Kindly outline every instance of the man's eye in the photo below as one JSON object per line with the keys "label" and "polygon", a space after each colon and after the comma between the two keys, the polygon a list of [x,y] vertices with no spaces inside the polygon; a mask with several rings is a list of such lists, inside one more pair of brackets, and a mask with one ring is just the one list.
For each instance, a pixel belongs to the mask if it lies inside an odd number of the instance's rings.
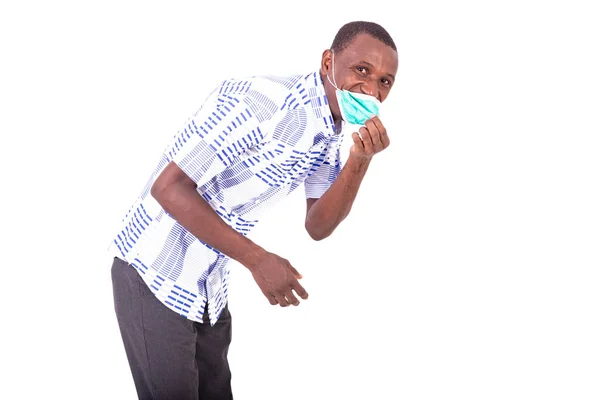
{"label": "man's eye", "polygon": [[359,66],[358,68],[357,66],[357,70],[362,73],[363,73],[363,74],[368,72],[366,68],[361,66]]}
{"label": "man's eye", "polygon": [[391,84],[391,82],[387,79],[382,79],[381,82],[386,86],[390,86]]}

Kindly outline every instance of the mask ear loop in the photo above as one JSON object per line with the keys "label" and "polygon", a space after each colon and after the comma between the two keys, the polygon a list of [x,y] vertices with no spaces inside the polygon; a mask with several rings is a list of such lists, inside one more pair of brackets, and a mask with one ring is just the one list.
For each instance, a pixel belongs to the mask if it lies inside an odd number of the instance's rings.
{"label": "mask ear loop", "polygon": [[[342,90],[338,88],[338,87],[335,81],[335,63],[334,58],[335,56],[333,50],[331,50],[332,56],[332,69],[333,83],[328,73],[327,78],[329,82],[338,92],[342,92]],[[340,106],[340,112],[341,110],[341,104]],[[343,122],[343,116],[342,118],[342,124]],[[338,101],[339,103],[339,99],[338,97]],[[360,137],[360,132],[359,135]]]}
{"label": "mask ear loop", "polygon": [[338,90],[340,90],[335,82],[335,68],[334,57],[334,53],[332,49],[332,67],[333,83],[331,80],[328,74],[327,77],[331,85]]}

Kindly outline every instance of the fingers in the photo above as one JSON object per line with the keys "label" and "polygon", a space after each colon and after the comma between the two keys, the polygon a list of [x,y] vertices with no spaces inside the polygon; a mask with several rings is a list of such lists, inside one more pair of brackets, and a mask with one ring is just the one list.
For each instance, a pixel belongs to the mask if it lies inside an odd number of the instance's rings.
{"label": "fingers", "polygon": [[290,304],[286,298],[283,294],[276,294],[275,297],[277,300],[277,301],[281,307],[286,307],[290,305]]}
{"label": "fingers", "polygon": [[360,150],[364,150],[365,156],[371,156],[383,150],[389,146],[390,140],[386,129],[383,125],[379,117],[375,116],[365,122],[365,125],[359,129],[358,133],[353,133],[352,136],[354,143]]}
{"label": "fingers", "polygon": [[296,306],[297,306],[300,304],[299,300],[295,297],[291,289],[291,287],[289,291],[285,293],[285,296],[289,304]]}
{"label": "fingers", "polygon": [[372,139],[375,152],[381,151],[389,146],[390,142],[389,137],[386,129],[383,125],[379,117],[376,116],[365,122],[365,126],[368,130]]}
{"label": "fingers", "polygon": [[364,150],[364,145],[357,131],[352,133],[352,138],[355,146],[359,149]]}
{"label": "fingers", "polygon": [[301,279],[302,277],[302,276],[295,268],[290,265],[290,267],[293,273],[296,278],[297,279]]}
{"label": "fingers", "polygon": [[273,294],[267,297],[271,305],[276,305],[278,304],[282,307],[286,307],[290,305],[299,306],[300,302],[294,294],[294,290],[298,296],[304,300],[308,299],[308,294],[306,291],[298,281],[295,281],[289,289],[283,293],[279,294]]}
{"label": "fingers", "polygon": [[277,305],[278,303],[277,299],[273,296],[275,295],[266,295],[267,298],[271,305]]}
{"label": "fingers", "polygon": [[295,282],[292,286],[292,288],[301,298],[305,300],[308,299],[308,294],[306,291],[299,282]]}
{"label": "fingers", "polygon": [[372,154],[373,152],[373,142],[370,134],[368,129],[364,126],[359,129],[360,136],[362,137],[362,144],[363,142],[364,149],[367,154]]}
{"label": "fingers", "polygon": [[267,259],[260,267],[252,270],[253,277],[272,306],[278,304],[282,307],[287,307],[290,305],[298,306],[300,302],[297,295],[306,300],[309,296],[297,280],[303,277],[287,260],[277,256],[273,256],[271,260]]}
{"label": "fingers", "polygon": [[[372,145],[375,150],[380,150],[382,146],[382,144],[379,129],[377,125],[375,123],[373,118],[368,120],[365,123],[365,127],[369,134],[368,136],[369,136]],[[365,138],[363,135],[363,140],[364,142]]]}
{"label": "fingers", "polygon": [[381,143],[382,143],[384,149],[388,147],[390,143],[390,140],[386,129],[378,116],[374,116],[371,120],[378,130]]}
{"label": "fingers", "polygon": [[[293,298],[294,300],[298,301],[294,295],[293,294],[292,290],[295,290],[298,295],[303,299],[307,299],[308,298],[308,294],[298,281],[299,280],[294,280],[291,284],[289,292]],[[294,274],[297,279],[303,278],[302,277],[302,276],[290,263],[288,266]],[[292,300],[290,298],[288,295],[288,300]],[[292,301],[289,302],[293,304]],[[299,301],[298,304],[294,304],[299,305]]]}

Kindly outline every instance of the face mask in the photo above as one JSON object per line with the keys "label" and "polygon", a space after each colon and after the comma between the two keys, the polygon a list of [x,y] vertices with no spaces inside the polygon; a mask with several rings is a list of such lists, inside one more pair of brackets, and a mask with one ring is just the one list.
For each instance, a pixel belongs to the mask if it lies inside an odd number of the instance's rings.
{"label": "face mask", "polygon": [[359,125],[364,125],[367,120],[376,115],[379,115],[379,109],[381,104],[379,100],[372,96],[361,93],[356,93],[339,89],[335,83],[335,75],[334,70],[335,66],[334,62],[334,58],[332,55],[332,73],[334,81],[333,83],[327,74],[328,81],[336,88],[336,95],[341,114],[343,120],[350,124]]}

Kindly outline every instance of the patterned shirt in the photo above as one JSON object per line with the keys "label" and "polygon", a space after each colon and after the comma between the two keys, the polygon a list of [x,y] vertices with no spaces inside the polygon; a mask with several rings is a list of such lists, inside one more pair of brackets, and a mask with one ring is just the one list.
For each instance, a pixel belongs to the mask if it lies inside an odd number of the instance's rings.
{"label": "patterned shirt", "polygon": [[144,188],[125,216],[110,246],[110,254],[126,261],[136,269],[151,290],[164,305],[190,320],[201,322],[206,303],[211,325],[216,322],[226,304],[230,271],[228,265],[229,257],[193,236],[167,213],[150,194],[152,184],[169,162],[173,161],[196,183],[197,191],[222,219],[240,234],[247,235],[270,205],[304,184],[306,198],[319,198],[326,192],[341,170],[340,149],[342,139],[341,130],[335,128],[320,75],[316,73],[283,77],[266,76],[225,80],[213,90],[199,110],[188,119],[170,142]]}

